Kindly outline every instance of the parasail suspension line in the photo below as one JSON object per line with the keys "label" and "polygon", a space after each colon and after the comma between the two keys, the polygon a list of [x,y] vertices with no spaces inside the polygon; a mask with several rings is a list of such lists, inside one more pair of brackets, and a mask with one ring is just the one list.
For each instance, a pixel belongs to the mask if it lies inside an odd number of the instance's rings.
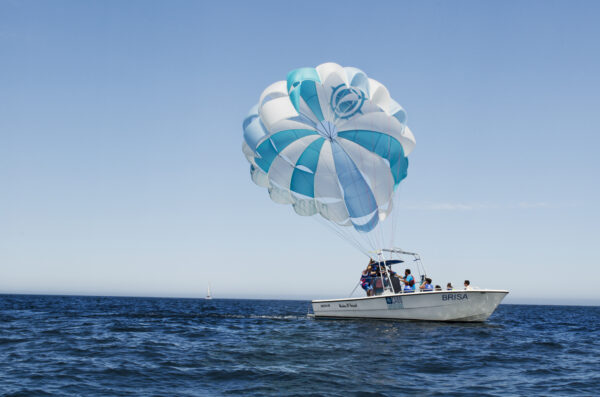
{"label": "parasail suspension line", "polygon": [[359,281],[350,294],[349,297],[353,297],[352,296],[357,288],[360,284],[360,281]]}

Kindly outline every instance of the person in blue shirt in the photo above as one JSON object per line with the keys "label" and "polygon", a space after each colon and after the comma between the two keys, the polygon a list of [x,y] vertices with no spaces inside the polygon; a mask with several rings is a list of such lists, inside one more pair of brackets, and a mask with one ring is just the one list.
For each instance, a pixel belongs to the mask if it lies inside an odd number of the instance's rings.
{"label": "person in blue shirt", "polygon": [[449,291],[453,290],[453,287],[451,283],[449,283],[451,282],[447,283],[447,285],[446,289]]}
{"label": "person in blue shirt", "polygon": [[420,286],[420,290],[424,292],[428,292],[433,291],[432,279],[430,278],[425,278],[425,280]]}
{"label": "person in blue shirt", "polygon": [[405,269],[405,277],[401,279],[404,283],[404,292],[414,292],[415,288],[415,286],[414,288],[415,282],[414,278],[411,274],[411,273],[410,269]]}

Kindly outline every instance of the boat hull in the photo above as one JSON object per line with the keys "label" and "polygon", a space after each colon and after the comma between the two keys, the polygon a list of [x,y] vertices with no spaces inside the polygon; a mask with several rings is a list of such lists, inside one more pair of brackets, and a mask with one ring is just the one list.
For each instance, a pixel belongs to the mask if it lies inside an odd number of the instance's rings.
{"label": "boat hull", "polygon": [[315,318],[360,318],[431,321],[474,322],[482,322],[487,320],[508,293],[504,290],[476,290],[474,291],[444,291],[422,292],[382,295],[371,297],[351,298],[327,300],[312,300],[312,307]]}

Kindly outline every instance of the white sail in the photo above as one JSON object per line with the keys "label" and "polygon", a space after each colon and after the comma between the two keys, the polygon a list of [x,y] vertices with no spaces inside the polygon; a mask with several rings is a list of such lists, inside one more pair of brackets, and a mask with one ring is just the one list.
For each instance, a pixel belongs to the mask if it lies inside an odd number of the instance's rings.
{"label": "white sail", "polygon": [[207,289],[207,294],[205,299],[209,300],[212,299],[210,288],[210,284],[208,284]]}

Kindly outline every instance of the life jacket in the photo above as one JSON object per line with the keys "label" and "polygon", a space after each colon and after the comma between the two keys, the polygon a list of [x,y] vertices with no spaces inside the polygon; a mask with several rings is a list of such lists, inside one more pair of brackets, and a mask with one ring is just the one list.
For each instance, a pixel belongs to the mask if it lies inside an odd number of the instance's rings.
{"label": "life jacket", "polygon": [[361,275],[361,277],[360,282],[362,286],[364,286],[371,283],[371,276],[369,275]]}

